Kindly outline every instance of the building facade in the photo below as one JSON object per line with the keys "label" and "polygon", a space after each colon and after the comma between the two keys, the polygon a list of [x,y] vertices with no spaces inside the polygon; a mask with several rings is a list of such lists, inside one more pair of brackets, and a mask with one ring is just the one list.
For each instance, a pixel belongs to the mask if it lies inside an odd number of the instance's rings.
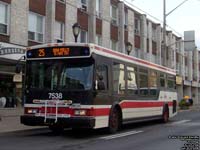
{"label": "building facade", "polygon": [[[199,96],[198,92],[199,86],[199,53],[196,48],[193,52],[184,52],[184,39],[175,35],[172,31],[167,31],[166,37],[167,41],[166,56],[162,49],[162,28],[160,24],[148,19],[146,15],[138,12],[125,3],[118,0],[0,0],[0,43],[4,47],[8,47],[24,49],[26,47],[44,43],[57,42],[74,42],[74,38],[72,30],[73,24],[77,22],[81,27],[81,31],[78,38],[78,42],[85,42],[94,43],[123,53],[127,53],[126,48],[128,42],[133,45],[133,51],[129,54],[161,65],[164,65],[163,58],[167,57],[167,66],[176,70],[177,70],[177,87],[179,100],[186,94],[193,98],[195,105],[199,103]],[[11,78],[14,73],[14,66],[10,72],[9,71],[5,72],[5,65],[11,64],[16,65],[22,54],[20,56],[13,58],[11,57],[7,58],[2,53],[0,63],[4,65],[0,69],[0,77],[3,81],[4,76],[10,76],[9,81],[11,84],[10,88],[16,87],[12,95],[16,95],[16,91],[18,91],[17,84],[13,82]],[[4,84],[0,83],[0,89],[4,89]]]}

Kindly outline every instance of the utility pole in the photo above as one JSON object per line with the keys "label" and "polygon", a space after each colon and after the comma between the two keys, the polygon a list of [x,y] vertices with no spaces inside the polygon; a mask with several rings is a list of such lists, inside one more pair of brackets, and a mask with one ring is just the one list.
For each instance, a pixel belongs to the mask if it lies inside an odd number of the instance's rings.
{"label": "utility pole", "polygon": [[163,35],[162,48],[164,56],[163,55],[164,59],[164,66],[167,66],[167,57],[166,42],[166,0],[163,0]]}

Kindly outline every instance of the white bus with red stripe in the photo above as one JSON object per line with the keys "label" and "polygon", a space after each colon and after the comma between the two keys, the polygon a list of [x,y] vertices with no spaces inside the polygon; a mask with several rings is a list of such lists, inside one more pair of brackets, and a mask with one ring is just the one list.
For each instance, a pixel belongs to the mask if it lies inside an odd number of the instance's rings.
{"label": "white bus with red stripe", "polygon": [[115,132],[120,128],[122,124],[147,120],[160,119],[164,122],[177,114],[177,95],[175,87],[175,78],[176,74],[174,70],[169,68],[140,59],[92,44],[63,43],[48,44],[30,47],[27,51],[26,56],[26,81],[24,113],[21,117],[21,123],[32,126],[37,126],[41,125],[48,126],[54,131],[62,130],[67,127],[76,128],[103,128],[107,127],[111,133]]}

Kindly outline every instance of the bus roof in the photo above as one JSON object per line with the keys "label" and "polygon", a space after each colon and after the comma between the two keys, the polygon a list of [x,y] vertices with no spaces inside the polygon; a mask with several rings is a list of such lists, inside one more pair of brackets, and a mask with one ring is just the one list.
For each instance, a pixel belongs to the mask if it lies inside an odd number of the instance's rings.
{"label": "bus roof", "polygon": [[128,55],[120,52],[114,51],[110,49],[93,44],[89,43],[46,43],[48,44],[43,44],[30,47],[27,48],[27,50],[36,49],[47,47],[64,46],[82,46],[89,47],[90,49],[90,54],[94,53],[103,56],[110,58],[115,58],[113,59],[119,60],[133,64],[134,64],[145,67],[153,69],[160,71],[170,73],[168,74],[176,75],[176,71],[173,69],[163,66],[157,64],[141,59],[137,58],[133,56]]}

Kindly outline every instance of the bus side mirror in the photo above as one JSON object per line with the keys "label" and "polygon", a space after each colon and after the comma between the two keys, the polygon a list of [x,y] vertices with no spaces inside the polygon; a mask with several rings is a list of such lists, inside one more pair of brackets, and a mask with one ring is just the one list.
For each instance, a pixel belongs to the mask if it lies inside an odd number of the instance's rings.
{"label": "bus side mirror", "polygon": [[15,73],[20,73],[22,70],[22,65],[18,64],[16,66]]}

